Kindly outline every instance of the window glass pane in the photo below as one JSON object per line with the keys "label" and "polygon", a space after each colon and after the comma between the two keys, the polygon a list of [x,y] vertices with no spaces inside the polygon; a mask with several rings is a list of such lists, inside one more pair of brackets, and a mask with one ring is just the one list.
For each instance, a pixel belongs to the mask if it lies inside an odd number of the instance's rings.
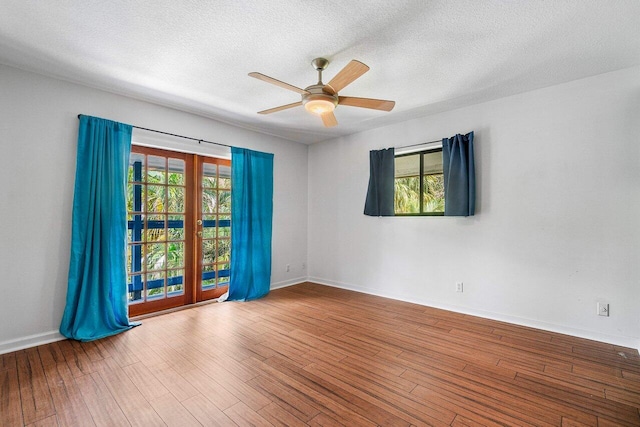
{"label": "window glass pane", "polygon": [[208,163],[203,163],[203,169],[202,186],[205,188],[216,188],[217,184],[216,173],[217,175],[217,165]]}
{"label": "window glass pane", "polygon": [[218,204],[217,193],[219,193],[215,190],[210,188],[202,188],[202,213],[216,213],[216,205]]}
{"label": "window glass pane", "polygon": [[147,300],[151,299],[162,298],[165,293],[165,279],[166,271],[161,271],[147,274],[147,283],[146,281],[147,289]]}
{"label": "window glass pane", "polygon": [[227,264],[219,264],[218,267],[218,286],[225,286],[229,284],[230,268],[230,264],[226,263]]}
{"label": "window glass pane", "polygon": [[167,268],[175,268],[184,267],[184,243],[180,242],[172,242],[167,245]]}
{"label": "window glass pane", "polygon": [[144,192],[146,187],[142,184],[129,184],[127,188],[127,210],[130,212],[141,212],[144,205],[143,202],[145,198]]}
{"label": "window glass pane", "polygon": [[442,151],[434,151],[423,154],[423,175],[438,174],[443,174],[443,168]]}
{"label": "window glass pane", "polygon": [[165,268],[166,252],[166,244],[146,244],[146,265],[147,271],[156,270],[160,270]]}
{"label": "window glass pane", "polygon": [[176,241],[177,240],[184,240],[185,238],[184,227],[185,219],[184,215],[170,215],[168,225],[168,240]]}
{"label": "window glass pane", "polygon": [[230,257],[230,239],[219,239],[218,242],[218,253],[217,251],[218,256],[216,260],[217,262],[229,261]]}
{"label": "window glass pane", "polygon": [[143,249],[144,245],[128,245],[127,252],[127,274],[142,272]]}
{"label": "window glass pane", "polygon": [[203,234],[203,238],[210,239],[216,237],[216,227],[217,223],[216,219],[216,215],[203,215],[203,223],[202,228]]}
{"label": "window glass pane", "polygon": [[212,240],[203,239],[202,244],[203,260],[203,264],[209,264],[215,262],[216,258],[215,247],[215,240],[211,239]]}
{"label": "window glass pane", "polygon": [[165,193],[166,187],[162,186],[150,185],[147,188],[147,212],[166,212],[165,197]]}
{"label": "window glass pane", "polygon": [[420,172],[420,154],[416,154],[414,155],[401,156],[395,158],[395,178],[419,176]]}
{"label": "window glass pane", "polygon": [[142,302],[143,278],[142,280],[143,275],[134,275],[129,277],[128,288],[128,299],[130,303]]}
{"label": "window glass pane", "polygon": [[436,174],[432,175],[427,175],[423,177],[423,208],[424,212],[444,212],[445,203],[444,194],[444,179],[443,174]]}
{"label": "window glass pane", "polygon": [[414,177],[396,178],[394,183],[395,185],[394,191],[395,191],[394,203],[395,213],[419,213],[420,207],[420,196],[419,198],[420,185],[419,176]]}
{"label": "window glass pane", "polygon": [[148,183],[155,183],[166,184],[166,158],[157,156],[151,156],[151,155],[147,157],[148,166],[147,164],[147,179]]}
{"label": "window glass pane", "polygon": [[184,185],[185,164],[184,160],[172,158],[168,158],[168,165],[169,169],[168,184],[171,185]]}
{"label": "window glass pane", "polygon": [[218,237],[225,238],[229,238],[231,234],[231,227],[229,226],[221,226],[224,224],[220,224],[219,228],[218,229]]}
{"label": "window glass pane", "polygon": [[131,182],[140,182],[144,181],[145,173],[145,157],[143,154],[135,153],[131,153],[129,159],[128,180]]}
{"label": "window glass pane", "polygon": [[229,191],[220,191],[219,194],[219,204],[218,209],[220,213],[229,213],[231,210],[231,192]]}
{"label": "window glass pane", "polygon": [[184,270],[181,269],[177,270],[169,270],[167,273],[167,291],[174,295],[183,294],[184,292]]}
{"label": "window glass pane", "polygon": [[219,166],[219,175],[218,188],[225,189],[230,189],[231,187],[231,170],[230,166],[221,166],[223,165]]}
{"label": "window glass pane", "polygon": [[127,215],[128,241],[131,242],[138,242],[142,241],[142,230],[144,225],[143,220],[144,222],[144,215],[137,214],[135,215]]}
{"label": "window glass pane", "polygon": [[178,213],[185,212],[185,190],[183,187],[179,187],[169,186],[168,189],[169,193],[168,198],[168,211]]}
{"label": "window glass pane", "polygon": [[203,279],[202,282],[202,288],[203,290],[210,289],[215,287],[215,278],[211,279]]}
{"label": "window glass pane", "polygon": [[145,235],[146,233],[146,242],[160,242],[166,240],[165,227],[165,217],[162,215],[152,215],[147,217]]}
{"label": "window glass pane", "polygon": [[217,197],[217,191],[214,189],[203,188],[202,195],[202,213],[216,213]]}

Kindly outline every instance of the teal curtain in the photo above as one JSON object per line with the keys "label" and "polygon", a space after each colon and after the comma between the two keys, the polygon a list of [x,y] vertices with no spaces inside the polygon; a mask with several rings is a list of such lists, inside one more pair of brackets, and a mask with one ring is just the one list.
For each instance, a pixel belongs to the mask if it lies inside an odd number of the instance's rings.
{"label": "teal curtain", "polygon": [[262,297],[269,292],[271,276],[271,256],[273,201],[273,154],[232,147],[231,233],[231,269],[228,300],[245,301]]}
{"label": "teal curtain", "polygon": [[474,149],[473,142],[475,133],[471,132],[465,135],[458,134],[450,138],[445,138],[442,140],[443,150],[443,166],[445,193],[445,216],[472,216],[475,212],[475,178]]}
{"label": "teal curtain", "polygon": [[119,333],[133,327],[129,322],[126,295],[126,193],[128,161],[131,145],[132,126],[99,118],[81,115],[79,128],[74,199],[73,203],[71,249],[66,304],[59,332],[66,337],[82,341],[90,341]]}
{"label": "teal curtain", "polygon": [[394,191],[395,169],[395,148],[391,148],[380,150],[370,150],[370,178],[365,203],[364,214],[370,216],[392,216],[395,214],[394,209]]}

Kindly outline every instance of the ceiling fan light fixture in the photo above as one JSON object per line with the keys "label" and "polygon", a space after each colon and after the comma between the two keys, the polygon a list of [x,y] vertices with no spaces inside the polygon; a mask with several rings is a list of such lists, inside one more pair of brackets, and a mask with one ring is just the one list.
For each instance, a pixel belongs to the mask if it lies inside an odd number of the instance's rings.
{"label": "ceiling fan light fixture", "polygon": [[333,112],[338,102],[337,97],[323,92],[321,86],[311,86],[306,89],[309,93],[302,96],[302,102],[306,110],[310,113],[320,116],[327,113]]}
{"label": "ceiling fan light fixture", "polygon": [[330,112],[334,111],[335,107],[334,103],[330,101],[323,99],[317,99],[315,100],[310,100],[304,105],[306,110],[311,113],[317,115],[321,115]]}

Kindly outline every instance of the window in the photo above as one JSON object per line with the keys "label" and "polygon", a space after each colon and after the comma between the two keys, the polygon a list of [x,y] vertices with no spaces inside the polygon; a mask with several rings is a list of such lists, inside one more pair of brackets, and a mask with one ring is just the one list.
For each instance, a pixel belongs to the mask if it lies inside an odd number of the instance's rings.
{"label": "window", "polygon": [[395,215],[444,215],[445,200],[444,193],[444,183],[442,149],[435,149],[400,155],[395,156],[394,205]]}

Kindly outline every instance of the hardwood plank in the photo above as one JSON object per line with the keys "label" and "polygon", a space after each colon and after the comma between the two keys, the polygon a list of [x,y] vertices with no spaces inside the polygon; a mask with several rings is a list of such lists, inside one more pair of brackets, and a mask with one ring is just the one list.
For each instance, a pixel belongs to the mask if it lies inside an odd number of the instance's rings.
{"label": "hardwood plank", "polygon": [[249,385],[258,390],[275,402],[295,417],[306,422],[320,413],[320,409],[306,396],[295,389],[273,380],[266,376],[259,376],[249,381]]}
{"label": "hardwood plank", "polygon": [[196,368],[195,370],[189,371],[183,374],[184,378],[197,390],[196,394],[200,394],[205,397],[219,409],[223,411],[238,403],[240,399],[227,390],[202,371]]}
{"label": "hardwood plank", "polygon": [[268,405],[257,411],[259,415],[260,415],[274,426],[283,427],[302,427],[310,425],[314,425],[311,422],[307,423],[296,417],[292,413],[273,401]]}
{"label": "hardwood plank", "polygon": [[72,344],[72,340],[59,341],[59,348],[74,377],[79,377],[96,371],[97,367],[86,354],[81,346]]}
{"label": "hardwood plank", "polygon": [[[152,376],[162,384],[161,393],[167,390],[176,398],[181,401],[198,394],[198,392],[194,386],[171,366],[167,364],[156,365],[153,370],[150,370]],[[150,379],[147,381],[151,382],[154,380]]]}
{"label": "hardwood plank", "polygon": [[55,342],[46,345],[42,345],[37,347],[39,354],[43,367],[54,366],[60,363],[65,363],[66,361],[61,349],[59,343]]}
{"label": "hardwood plank", "polygon": [[4,354],[0,355],[0,372],[7,370],[13,370],[17,369],[16,364],[16,352],[12,353]]}
{"label": "hardwood plank", "polygon": [[225,414],[207,399],[201,395],[197,395],[183,401],[182,404],[203,426],[224,427],[236,424]]}
{"label": "hardwood plank", "polygon": [[200,427],[201,425],[185,407],[171,394],[167,393],[151,401],[151,405],[159,415],[168,427],[187,427],[191,426]]}
{"label": "hardwood plank", "polygon": [[66,363],[57,363],[59,364],[49,366],[45,372],[49,389],[55,407],[57,419],[61,425],[78,426],[95,426],[90,413],[83,399],[82,394],[74,379],[68,366]]}
{"label": "hardwood plank", "polygon": [[55,409],[47,382],[37,349],[34,348],[16,353],[16,358],[24,423],[29,424],[55,414]]}
{"label": "hardwood plank", "polygon": [[60,424],[58,419],[56,415],[52,415],[48,417],[40,420],[28,425],[27,427],[57,427],[65,424]]}
{"label": "hardwood plank", "polygon": [[21,399],[20,386],[18,380],[18,373],[16,368],[12,369],[7,369],[0,371],[0,425],[8,427],[23,426],[23,420]]}
{"label": "hardwood plank", "polygon": [[320,413],[306,424],[310,426],[329,427],[340,427],[346,425],[334,419],[323,413]]}
{"label": "hardwood plank", "polygon": [[141,395],[137,388],[122,369],[118,363],[110,358],[108,358],[106,367],[98,372],[100,377],[106,386],[110,394],[115,400],[131,425],[143,427],[154,425],[163,425],[165,424],[148,402]]}
{"label": "hardwood plank", "polygon": [[239,402],[224,411],[225,414],[234,422],[239,426],[254,426],[258,427],[265,426],[272,426],[272,424],[256,412],[247,406],[243,402]]}
{"label": "hardwood plank", "polygon": [[122,368],[129,378],[136,386],[142,395],[146,400],[151,401],[169,393],[169,391],[154,375],[151,370],[140,362],[138,362]]}
{"label": "hardwood plank", "polygon": [[129,426],[131,425],[113,397],[109,391],[101,376],[97,373],[92,374],[76,378],[76,382],[94,422],[99,427],[112,427]]}

